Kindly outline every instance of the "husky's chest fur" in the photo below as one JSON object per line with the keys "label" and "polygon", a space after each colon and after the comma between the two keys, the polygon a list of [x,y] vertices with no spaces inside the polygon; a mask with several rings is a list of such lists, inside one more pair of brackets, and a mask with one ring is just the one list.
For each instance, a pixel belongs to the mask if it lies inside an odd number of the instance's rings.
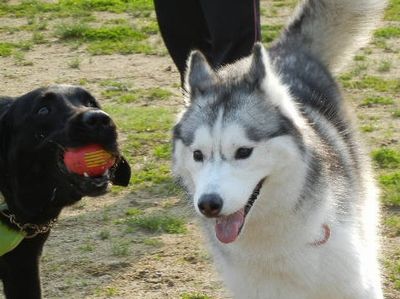
{"label": "husky's chest fur", "polygon": [[200,214],[214,254],[214,259],[227,285],[236,298],[291,299],[376,299],[383,298],[377,256],[377,235],[378,209],[377,192],[370,172],[369,161],[363,153],[350,121],[340,91],[329,71],[341,64],[341,59],[373,26],[363,18],[364,13],[381,11],[384,1],[372,0],[347,1],[343,0],[309,0],[302,5],[297,16],[269,52],[257,43],[251,56],[217,71],[212,70],[201,53],[193,52],[189,60],[186,82],[191,103],[174,129],[174,172],[192,198],[195,208]]}

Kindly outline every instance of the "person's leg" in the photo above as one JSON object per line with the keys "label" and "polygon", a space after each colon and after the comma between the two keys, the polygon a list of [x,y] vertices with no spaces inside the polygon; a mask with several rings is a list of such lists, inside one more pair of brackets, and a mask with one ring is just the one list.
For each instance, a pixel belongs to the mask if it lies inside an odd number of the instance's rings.
{"label": "person's leg", "polygon": [[186,61],[191,50],[195,49],[199,49],[206,55],[211,49],[210,40],[207,27],[198,0],[154,0],[155,7],[158,23],[162,37],[172,59],[180,72],[182,83],[186,65]]}
{"label": "person's leg", "polygon": [[259,0],[200,0],[204,16],[206,20],[212,43],[211,63],[216,67],[233,62],[250,54],[255,42],[260,40],[260,27]]}

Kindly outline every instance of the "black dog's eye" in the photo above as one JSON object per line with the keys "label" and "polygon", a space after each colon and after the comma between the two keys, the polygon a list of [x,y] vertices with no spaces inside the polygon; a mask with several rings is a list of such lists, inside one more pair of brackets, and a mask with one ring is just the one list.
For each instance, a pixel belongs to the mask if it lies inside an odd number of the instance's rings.
{"label": "black dog's eye", "polygon": [[97,106],[95,102],[91,101],[90,100],[87,104],[87,107],[97,108]]}
{"label": "black dog's eye", "polygon": [[195,150],[193,153],[193,159],[197,162],[202,162],[204,158],[203,155],[203,153],[199,150]]}
{"label": "black dog's eye", "polygon": [[48,107],[44,106],[40,108],[37,112],[38,115],[44,116],[49,114],[50,113],[50,109]]}
{"label": "black dog's eye", "polygon": [[250,148],[242,147],[238,149],[235,154],[235,159],[237,160],[241,159],[245,159],[249,157],[250,157],[251,153],[252,155],[253,148]]}

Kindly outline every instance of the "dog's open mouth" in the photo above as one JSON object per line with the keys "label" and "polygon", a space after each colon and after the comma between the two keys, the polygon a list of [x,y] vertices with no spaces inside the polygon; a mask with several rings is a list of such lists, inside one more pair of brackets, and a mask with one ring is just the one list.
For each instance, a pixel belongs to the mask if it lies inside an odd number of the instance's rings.
{"label": "dog's open mouth", "polygon": [[58,155],[58,159],[57,163],[60,170],[66,177],[78,192],[85,196],[98,196],[106,193],[109,185],[112,180],[118,161],[118,155],[114,153],[115,160],[116,162],[109,168],[104,169],[103,173],[91,174],[85,171],[81,174],[75,173],[69,170],[65,164],[64,159],[64,152],[60,151]]}
{"label": "dog's open mouth", "polygon": [[249,198],[247,204],[243,208],[232,214],[224,216],[220,216],[216,219],[216,223],[215,227],[216,235],[219,241],[226,244],[235,241],[239,235],[245,222],[246,217],[256,200],[259,194],[265,180],[265,178],[258,183]]}

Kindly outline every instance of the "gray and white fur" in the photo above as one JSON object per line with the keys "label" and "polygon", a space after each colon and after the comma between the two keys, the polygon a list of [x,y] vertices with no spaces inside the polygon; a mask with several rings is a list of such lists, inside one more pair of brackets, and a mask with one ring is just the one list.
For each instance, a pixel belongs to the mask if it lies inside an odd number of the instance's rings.
{"label": "gray and white fur", "polygon": [[375,27],[386,1],[370,0],[309,0],[303,2],[280,38],[267,52],[261,44],[256,44],[251,56],[214,71],[200,52],[194,51],[189,58],[186,79],[189,103],[174,129],[174,174],[188,192],[205,230],[217,266],[225,282],[235,298],[292,299],[383,299],[379,266],[377,259],[379,241],[377,231],[379,217],[378,194],[372,177],[368,159],[363,153],[338,86],[331,74],[341,68],[354,51],[368,40],[369,33]]}

